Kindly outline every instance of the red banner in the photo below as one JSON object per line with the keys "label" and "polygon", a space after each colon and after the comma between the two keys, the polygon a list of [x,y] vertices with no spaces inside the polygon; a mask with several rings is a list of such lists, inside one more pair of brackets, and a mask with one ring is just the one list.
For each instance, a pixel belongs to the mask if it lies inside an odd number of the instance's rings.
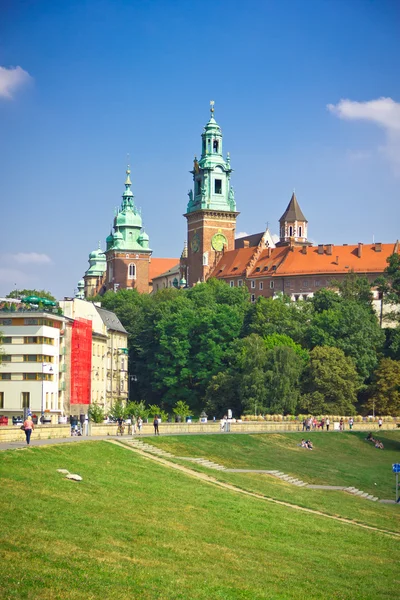
{"label": "red banner", "polygon": [[92,321],[79,318],[74,320],[72,327],[71,348],[71,393],[70,404],[90,404],[91,400],[91,375],[92,353]]}

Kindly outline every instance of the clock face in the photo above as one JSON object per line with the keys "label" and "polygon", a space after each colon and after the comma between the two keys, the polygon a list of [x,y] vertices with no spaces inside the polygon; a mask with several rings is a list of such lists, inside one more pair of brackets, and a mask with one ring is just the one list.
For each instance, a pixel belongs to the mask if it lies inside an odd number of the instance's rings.
{"label": "clock face", "polygon": [[225,236],[221,233],[216,233],[213,237],[211,241],[212,248],[216,251],[221,252],[224,248],[225,244],[227,247],[227,240]]}
{"label": "clock face", "polygon": [[191,243],[191,248],[193,252],[198,252],[200,248],[200,239],[198,233],[195,233],[192,238]]}

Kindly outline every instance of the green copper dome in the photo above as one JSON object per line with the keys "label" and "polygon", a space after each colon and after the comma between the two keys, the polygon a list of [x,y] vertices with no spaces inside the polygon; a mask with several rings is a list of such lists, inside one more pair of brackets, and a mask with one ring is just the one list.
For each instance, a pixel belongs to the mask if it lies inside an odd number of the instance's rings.
{"label": "green copper dome", "polygon": [[133,209],[129,207],[127,207],[120,212],[119,212],[115,218],[114,223],[116,227],[133,227],[142,228],[142,219],[140,214],[137,209]]}
{"label": "green copper dome", "polygon": [[[88,276],[101,276],[106,270],[106,257],[104,252],[100,249],[100,242],[98,249],[92,251],[89,255],[89,268],[84,275]],[[78,288],[79,288],[80,283],[79,281]]]}

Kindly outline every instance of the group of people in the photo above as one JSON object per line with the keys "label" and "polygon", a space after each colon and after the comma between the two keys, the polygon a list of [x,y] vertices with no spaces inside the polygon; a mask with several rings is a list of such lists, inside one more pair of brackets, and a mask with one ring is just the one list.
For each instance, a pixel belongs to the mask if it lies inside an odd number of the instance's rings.
{"label": "group of people", "polygon": [[366,440],[372,442],[375,446],[375,448],[380,449],[384,449],[384,445],[383,444],[380,440],[374,438],[371,432],[370,432],[367,437]]}
{"label": "group of people", "polygon": [[139,416],[136,420],[133,418],[129,418],[125,420],[120,416],[117,420],[118,427],[117,430],[117,435],[124,435],[125,425],[129,426],[128,427],[128,435],[136,434],[136,432],[141,433],[143,422],[142,418]]}
{"label": "group of people", "polygon": [[305,431],[310,431],[311,429],[316,430],[317,428],[323,430],[326,425],[326,430],[329,431],[330,424],[330,420],[328,416],[325,420],[325,418],[321,418],[321,420],[318,420],[314,417],[308,417],[303,420],[302,426],[303,426],[302,430]]}
{"label": "group of people", "polygon": [[311,440],[306,440],[302,439],[300,444],[298,445],[306,449],[313,450],[313,444]]}

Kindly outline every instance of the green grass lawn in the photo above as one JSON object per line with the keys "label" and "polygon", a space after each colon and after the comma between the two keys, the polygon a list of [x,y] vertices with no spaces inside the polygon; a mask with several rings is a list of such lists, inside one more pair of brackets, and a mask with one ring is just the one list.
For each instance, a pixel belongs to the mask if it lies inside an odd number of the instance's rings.
{"label": "green grass lawn", "polygon": [[[296,433],[241,435],[237,434],[182,436],[151,438],[146,438],[146,442],[155,444],[179,456],[205,457],[230,468],[268,469],[277,469],[311,483],[331,485],[340,485],[353,486],[382,498],[395,498],[395,477],[392,472],[392,463],[400,461],[400,431],[382,431],[379,435],[385,446],[385,450],[378,450],[369,442],[365,441],[366,434],[358,432],[331,433],[319,432],[308,434]],[[303,436],[313,440],[314,450],[310,451],[298,446]]]}
{"label": "green grass lawn", "polygon": [[[276,468],[310,482],[331,485],[352,485],[381,497],[395,498],[395,477],[392,473],[391,466],[393,462],[400,462],[400,432],[388,432],[380,436],[387,449],[379,451],[364,441],[365,435],[357,433],[341,434],[318,434],[311,436],[315,443],[315,450],[307,451],[297,445],[302,436],[298,434],[287,434],[199,436],[186,436],[146,438],[146,443],[152,443],[178,456],[204,457],[231,468],[268,469]],[[267,475],[232,473],[213,471],[197,464],[174,460],[197,471],[205,472],[222,481],[228,482],[243,489],[260,493],[269,497],[385,529],[400,532],[400,506],[375,503],[341,492],[299,488]]]}
{"label": "green grass lawn", "polygon": [[[0,473],[2,484],[0,499],[3,522],[0,545],[2,571],[1,598],[54,600],[63,599],[244,599],[389,599],[397,597],[400,583],[398,572],[400,540],[378,533],[248,497],[201,482],[106,442],[84,442],[0,453]],[[65,480],[56,468],[66,468],[81,475],[84,481],[76,483]]]}

